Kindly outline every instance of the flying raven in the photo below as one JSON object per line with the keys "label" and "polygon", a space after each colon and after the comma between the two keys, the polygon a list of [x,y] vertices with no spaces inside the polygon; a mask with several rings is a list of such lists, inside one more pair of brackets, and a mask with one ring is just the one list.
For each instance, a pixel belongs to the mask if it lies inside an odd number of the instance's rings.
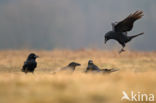
{"label": "flying raven", "polygon": [[145,34],[143,32],[136,35],[130,36],[127,35],[127,32],[131,31],[133,27],[134,22],[137,20],[142,18],[143,14],[143,12],[141,11],[136,11],[135,13],[131,14],[126,18],[123,20],[119,22],[112,23],[112,28],[113,30],[106,33],[104,37],[105,39],[105,45],[107,41],[111,39],[117,40],[122,46],[122,49],[118,52],[120,53],[124,51],[125,51],[124,48],[126,46],[126,42],[127,43],[133,39],[134,38],[140,35]]}
{"label": "flying raven", "polygon": [[85,72],[91,71],[92,72],[98,72],[105,73],[109,73],[114,72],[119,70],[117,69],[113,69],[115,68],[109,69],[101,69],[97,66],[94,64],[92,60],[89,60],[88,62],[88,66]]}
{"label": "flying raven", "polygon": [[38,56],[33,53],[32,53],[30,54],[29,55],[27,59],[24,63],[22,70],[22,72],[29,73],[27,72],[32,72],[32,74],[37,66],[36,58],[40,57]]}

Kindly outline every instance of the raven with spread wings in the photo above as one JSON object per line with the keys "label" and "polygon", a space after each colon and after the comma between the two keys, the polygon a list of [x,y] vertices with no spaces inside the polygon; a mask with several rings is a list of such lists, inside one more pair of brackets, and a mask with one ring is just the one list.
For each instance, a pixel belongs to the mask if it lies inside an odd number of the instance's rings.
{"label": "raven with spread wings", "polygon": [[89,59],[88,64],[86,71],[85,70],[86,73],[90,71],[90,72],[94,72],[105,73],[110,73],[118,71],[120,69],[113,69],[115,68],[109,69],[100,69],[98,66],[94,64],[92,60],[90,60]]}
{"label": "raven with spread wings", "polygon": [[126,18],[123,20],[119,22],[112,23],[112,28],[113,30],[106,33],[104,37],[105,39],[105,45],[107,41],[111,39],[117,40],[122,46],[122,49],[118,52],[120,53],[124,51],[125,51],[124,48],[126,46],[126,42],[127,43],[133,39],[134,38],[140,35],[145,34],[143,32],[136,35],[130,36],[127,35],[127,32],[131,31],[133,27],[134,22],[137,20],[142,18],[143,14],[143,12],[141,11],[136,11],[135,13],[131,14]]}

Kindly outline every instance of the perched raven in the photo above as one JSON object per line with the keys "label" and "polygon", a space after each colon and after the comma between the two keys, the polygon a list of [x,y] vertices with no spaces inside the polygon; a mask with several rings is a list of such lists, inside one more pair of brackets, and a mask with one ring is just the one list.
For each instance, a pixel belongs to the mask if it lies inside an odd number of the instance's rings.
{"label": "perched raven", "polygon": [[40,57],[38,56],[33,53],[29,54],[29,55],[27,59],[24,63],[22,70],[22,72],[28,73],[26,72],[32,72],[32,74],[37,66],[37,62],[36,61],[35,62],[36,58]]}
{"label": "perched raven", "polygon": [[137,20],[142,18],[143,14],[143,12],[141,11],[136,11],[135,13],[131,14],[126,18],[123,20],[119,22],[112,23],[112,28],[113,30],[106,33],[104,37],[105,39],[105,45],[107,41],[111,39],[117,40],[122,46],[122,49],[118,52],[120,53],[124,51],[125,51],[124,48],[126,46],[126,42],[127,43],[133,39],[134,38],[140,35],[144,34],[145,33],[140,33],[136,35],[130,36],[127,35],[127,32],[132,30],[134,22]]}
{"label": "perched raven", "polygon": [[81,64],[74,62],[69,63],[66,67],[61,68],[61,71],[69,70],[74,71],[76,67],[76,66],[80,66]]}
{"label": "perched raven", "polygon": [[94,64],[92,60],[89,60],[88,62],[88,66],[85,72],[91,71],[92,72],[96,72],[109,73],[114,72],[119,70],[117,69],[101,69],[97,66]]}

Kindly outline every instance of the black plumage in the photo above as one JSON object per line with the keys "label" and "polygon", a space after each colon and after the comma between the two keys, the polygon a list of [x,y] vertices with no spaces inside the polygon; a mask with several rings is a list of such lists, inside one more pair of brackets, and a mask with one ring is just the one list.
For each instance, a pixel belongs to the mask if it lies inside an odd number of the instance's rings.
{"label": "black plumage", "polygon": [[29,55],[27,59],[24,63],[22,70],[22,72],[29,73],[27,72],[32,72],[32,74],[37,66],[36,58],[38,58],[38,56],[36,54],[32,53],[30,54]]}
{"label": "black plumage", "polygon": [[81,64],[74,62],[69,63],[66,67],[61,68],[61,71],[66,71],[67,70],[74,71],[76,67],[81,65]]}
{"label": "black plumage", "polygon": [[142,18],[143,14],[143,12],[141,11],[137,11],[134,13],[129,15],[128,17],[121,21],[117,23],[116,21],[116,23],[112,23],[113,30],[106,33],[104,37],[105,39],[105,44],[108,40],[112,39],[116,40],[122,45],[122,49],[121,49],[120,53],[124,51],[124,47],[126,46],[126,43],[130,42],[132,39],[140,35],[144,34],[143,32],[136,35],[130,36],[127,35],[127,32],[132,30],[134,22],[137,20]]}
{"label": "black plumage", "polygon": [[114,72],[119,71],[119,69],[115,69],[113,68],[111,69],[102,69],[100,70],[104,73],[110,73]]}
{"label": "black plumage", "polygon": [[89,59],[87,68],[85,72],[90,72],[88,71],[92,72],[96,72],[105,73],[109,73],[114,72],[119,70],[117,69],[113,69],[115,68],[109,69],[101,69],[96,65],[95,65],[91,59],[90,61]]}
{"label": "black plumage", "polygon": [[85,72],[92,71],[96,72],[100,72],[101,71],[99,67],[94,64],[92,60],[89,60],[88,63],[88,65]]}

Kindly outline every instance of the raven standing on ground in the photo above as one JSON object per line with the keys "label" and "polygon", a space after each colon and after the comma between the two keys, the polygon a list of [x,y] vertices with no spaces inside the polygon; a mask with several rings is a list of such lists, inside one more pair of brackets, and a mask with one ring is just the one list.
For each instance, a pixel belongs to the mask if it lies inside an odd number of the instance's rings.
{"label": "raven standing on ground", "polygon": [[92,60],[89,60],[88,62],[88,66],[85,72],[92,71],[92,72],[96,72],[109,73],[114,72],[119,70],[117,69],[101,69],[97,66],[94,64]]}
{"label": "raven standing on ground", "polygon": [[80,66],[81,64],[74,62],[69,63],[66,67],[64,67],[60,70],[62,71],[69,70],[74,71],[76,67],[76,66]]}
{"label": "raven standing on ground", "polygon": [[143,12],[141,11],[137,11],[133,14],[131,14],[126,18],[122,21],[114,23],[112,23],[112,26],[113,30],[106,33],[104,39],[105,37],[105,45],[107,41],[111,39],[117,40],[122,46],[122,49],[118,52],[120,53],[124,51],[125,51],[124,48],[126,46],[126,42],[127,43],[133,39],[134,38],[140,35],[144,34],[145,33],[140,33],[136,35],[130,36],[127,35],[127,32],[132,30],[134,22],[137,20],[142,18],[143,14]]}
{"label": "raven standing on ground", "polygon": [[98,66],[95,65],[92,60],[89,60],[88,62],[88,66],[85,72],[91,71],[96,72],[100,72],[101,71]]}
{"label": "raven standing on ground", "polygon": [[32,72],[32,74],[37,66],[36,58],[38,58],[38,56],[33,53],[32,53],[30,54],[29,55],[27,59],[24,63],[22,70],[22,72],[29,73],[27,72]]}

